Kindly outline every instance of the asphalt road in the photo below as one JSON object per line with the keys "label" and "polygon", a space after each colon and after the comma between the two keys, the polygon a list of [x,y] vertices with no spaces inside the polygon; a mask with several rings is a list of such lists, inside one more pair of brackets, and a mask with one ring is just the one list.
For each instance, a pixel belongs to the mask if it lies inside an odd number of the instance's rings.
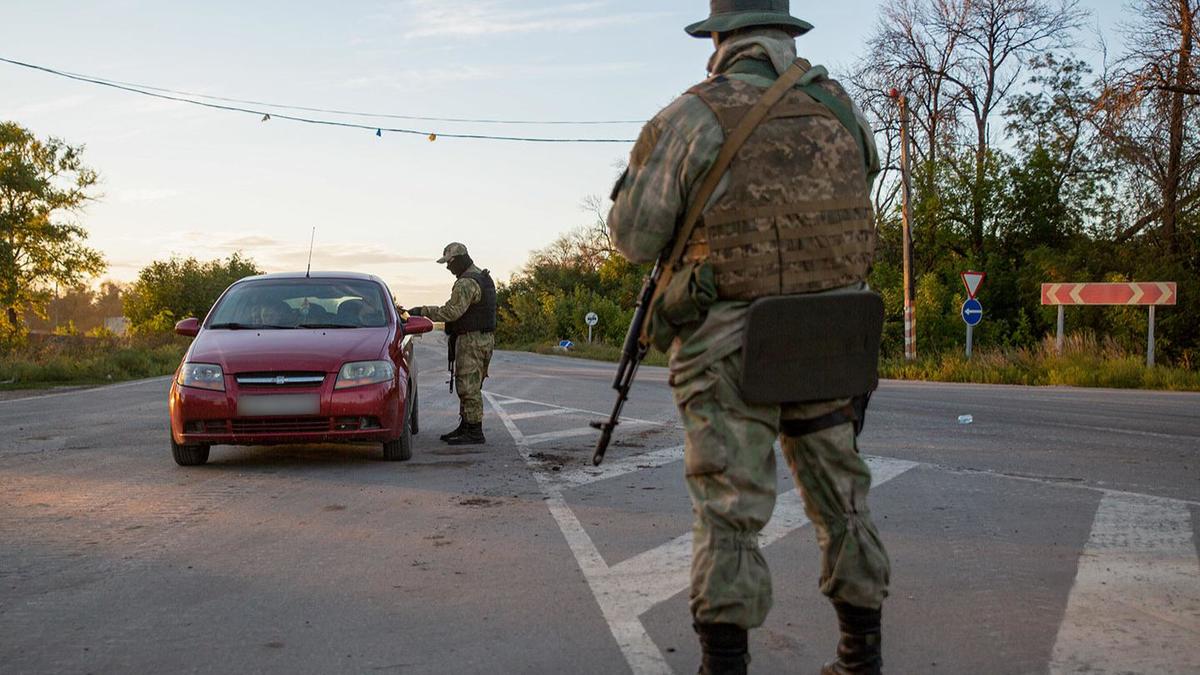
{"label": "asphalt road", "polygon": [[[607,462],[597,470],[588,461],[596,435],[585,424],[611,405],[612,364],[498,352],[487,385],[486,447],[449,448],[436,439],[456,421],[436,338],[419,345],[422,430],[411,462],[386,464],[373,446],[217,447],[206,467],[180,468],[172,462],[167,442],[165,379],[0,403],[0,673],[348,672],[541,673],[694,672],[699,656],[686,608],[690,508],[682,479],[681,439],[663,369],[644,368]],[[1200,672],[1200,570],[1195,523],[1200,522],[1200,395],[1139,392],[885,382],[874,399],[861,444],[877,475],[871,505],[893,560],[893,592],[885,608],[885,660],[890,673]],[[774,576],[775,605],[766,625],[752,634],[753,673],[815,673],[837,639],[832,611],[816,589],[817,547],[793,490],[785,491],[763,541]]]}

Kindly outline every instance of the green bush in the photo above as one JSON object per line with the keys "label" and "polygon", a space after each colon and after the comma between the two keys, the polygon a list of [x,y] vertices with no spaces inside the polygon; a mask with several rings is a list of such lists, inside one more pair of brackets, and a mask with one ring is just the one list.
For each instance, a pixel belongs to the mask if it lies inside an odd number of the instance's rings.
{"label": "green bush", "polygon": [[162,336],[131,338],[94,338],[74,336],[32,336],[25,345],[6,351],[0,362],[0,385],[6,389],[104,383],[166,375],[174,372],[191,341],[173,336]]}

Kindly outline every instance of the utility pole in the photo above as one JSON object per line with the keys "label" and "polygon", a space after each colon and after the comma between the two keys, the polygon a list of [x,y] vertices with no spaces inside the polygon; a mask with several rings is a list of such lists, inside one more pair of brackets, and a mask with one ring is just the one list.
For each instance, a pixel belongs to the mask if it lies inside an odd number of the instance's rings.
{"label": "utility pole", "polygon": [[911,231],[911,184],[909,160],[910,153],[909,136],[909,120],[906,96],[894,87],[889,93],[890,97],[897,101],[899,109],[901,143],[900,152],[900,164],[902,187],[902,234],[904,329],[904,345],[905,359],[911,361],[917,359],[916,340],[916,319],[913,298],[912,246]]}

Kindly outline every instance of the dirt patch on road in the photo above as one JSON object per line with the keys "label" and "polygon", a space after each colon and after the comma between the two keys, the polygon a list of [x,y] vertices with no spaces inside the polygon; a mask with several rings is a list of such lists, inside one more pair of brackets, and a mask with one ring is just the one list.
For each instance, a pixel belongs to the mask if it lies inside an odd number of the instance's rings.
{"label": "dirt patch on road", "polygon": [[456,456],[478,454],[482,454],[488,451],[485,449],[472,449],[468,448],[460,449],[449,448],[449,449],[430,450],[429,454],[441,456]]}
{"label": "dirt patch on road", "polygon": [[560,471],[569,464],[574,464],[580,462],[580,457],[576,456],[543,452],[535,452],[530,454],[530,459],[539,462],[547,469],[551,471]]}
{"label": "dirt patch on road", "polygon": [[503,504],[502,500],[497,500],[478,497],[460,499],[457,503],[462,506],[485,508],[495,507]]}

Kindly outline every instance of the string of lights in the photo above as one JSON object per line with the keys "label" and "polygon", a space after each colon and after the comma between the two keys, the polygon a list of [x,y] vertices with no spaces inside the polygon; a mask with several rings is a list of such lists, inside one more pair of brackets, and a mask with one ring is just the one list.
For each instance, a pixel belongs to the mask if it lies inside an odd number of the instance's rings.
{"label": "string of lights", "polygon": [[[63,71],[31,63],[0,57],[0,62],[41,72],[55,76],[145,96],[213,109],[261,116],[263,122],[278,119],[308,124],[374,131],[378,137],[386,133],[424,136],[432,141],[442,138],[538,143],[633,143],[634,139],[614,138],[573,138],[503,135],[445,132],[383,126],[273,112],[282,109],[370,117],[431,121],[494,124],[613,124],[634,123],[634,121],[568,121],[540,122],[528,120],[496,120],[457,118],[441,118],[395,115],[375,115],[368,113],[293,106],[211,96],[123,82]],[[258,106],[258,108],[242,107],[250,105]]]}

